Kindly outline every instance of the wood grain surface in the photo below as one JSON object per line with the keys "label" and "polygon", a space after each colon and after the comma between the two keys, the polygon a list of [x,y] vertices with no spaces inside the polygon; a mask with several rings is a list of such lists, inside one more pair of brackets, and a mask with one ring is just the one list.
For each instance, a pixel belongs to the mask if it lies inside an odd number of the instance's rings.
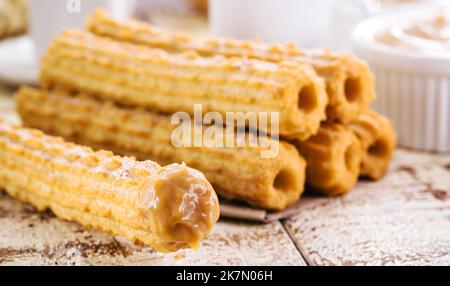
{"label": "wood grain surface", "polygon": [[[33,207],[19,202],[3,193],[0,197],[0,265],[215,265],[315,265],[450,265],[450,155],[438,155],[402,150],[397,150],[389,175],[379,182],[360,182],[353,192],[341,198],[329,198],[306,196],[302,199],[300,213],[289,219],[268,224],[255,224],[222,219],[208,238],[201,246],[199,251],[187,250],[171,254],[158,254],[150,248],[135,246],[123,239],[83,228],[77,224],[59,220],[50,213],[38,214]],[[0,89],[0,116],[17,121],[10,89]]]}
{"label": "wood grain surface", "polygon": [[184,250],[169,254],[161,254],[147,247],[137,246],[120,237],[116,237],[83,228],[81,225],[57,219],[51,212],[38,213],[31,205],[23,204],[1,192],[0,197],[0,265],[306,265],[280,222],[263,225],[234,222],[223,220],[218,223],[209,238],[201,244],[199,250]]}
{"label": "wood grain surface", "polygon": [[356,189],[346,196],[339,198],[304,198],[301,204],[303,207],[301,213],[284,222],[293,239],[309,264],[314,265],[419,265],[423,264],[450,265],[450,156],[443,156],[415,153],[403,151],[397,151],[391,172],[382,180],[376,183],[366,182],[359,183]]}

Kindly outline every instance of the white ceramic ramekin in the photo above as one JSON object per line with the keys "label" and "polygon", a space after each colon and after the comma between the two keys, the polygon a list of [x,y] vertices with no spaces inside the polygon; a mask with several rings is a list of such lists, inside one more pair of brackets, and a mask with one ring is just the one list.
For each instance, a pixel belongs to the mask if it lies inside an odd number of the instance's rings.
{"label": "white ceramic ramekin", "polygon": [[399,145],[420,150],[440,152],[450,152],[450,53],[432,54],[421,53],[405,50],[401,50],[378,43],[371,37],[387,24],[400,18],[413,16],[409,13],[369,19],[362,22],[355,29],[352,36],[354,53],[369,63],[376,77],[376,88],[378,97],[373,106],[374,109],[390,118],[395,124],[398,133]]}

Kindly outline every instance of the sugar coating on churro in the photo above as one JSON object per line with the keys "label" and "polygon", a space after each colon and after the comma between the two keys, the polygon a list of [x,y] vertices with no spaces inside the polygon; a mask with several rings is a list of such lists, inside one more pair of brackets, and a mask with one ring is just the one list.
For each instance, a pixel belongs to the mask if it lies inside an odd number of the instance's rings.
{"label": "sugar coating on churro", "polygon": [[[170,138],[175,126],[170,123],[170,117],[139,108],[120,106],[109,101],[99,100],[92,96],[81,94],[71,95],[62,90],[46,91],[23,87],[16,95],[17,109],[25,125],[41,129],[49,133],[59,135],[71,140],[98,148],[113,150],[116,154],[133,155],[141,159],[151,159],[163,164],[178,162],[185,162],[190,166],[202,171],[214,186],[219,194],[227,198],[243,200],[255,206],[268,209],[283,209],[297,200],[304,191],[306,161],[298,154],[295,147],[285,142],[279,142],[279,154],[273,158],[261,158],[262,147],[217,148],[215,147],[177,148],[173,146]],[[250,140],[255,135],[249,134]]]}
{"label": "sugar coating on churro", "polygon": [[282,45],[265,43],[260,41],[246,41],[213,37],[208,37],[156,27],[144,22],[133,20],[119,21],[112,18],[102,11],[98,10],[92,13],[86,24],[86,28],[92,33],[120,41],[133,43],[166,50],[170,52],[195,51],[203,56],[223,55],[229,57],[242,57],[274,62],[291,61],[311,65],[320,77],[325,80],[329,102],[327,109],[327,116],[329,120],[345,123],[355,120],[362,110],[364,110],[375,97],[373,76],[366,63],[350,55],[339,55],[326,50],[308,51],[303,51],[293,44]]}
{"label": "sugar coating on churro", "polygon": [[377,180],[384,176],[388,170],[396,145],[396,133],[393,124],[388,119],[373,111],[368,110],[360,115],[357,120],[353,122],[349,125],[360,141],[361,141],[364,152],[361,169],[361,176],[364,176],[374,180]]}
{"label": "sugar coating on churro", "polygon": [[[85,226],[97,228],[128,239],[145,243],[160,251],[168,252],[188,247],[197,247],[198,243],[205,238],[217,220],[219,213],[217,196],[211,186],[202,174],[183,165],[173,165],[162,167],[151,161],[139,162],[129,157],[114,156],[111,152],[103,151],[95,152],[89,148],[65,142],[60,138],[48,136],[39,131],[25,128],[0,119],[0,187],[4,188],[10,195],[35,206],[41,211],[50,209],[60,218],[78,222]],[[142,197],[146,197],[144,206],[139,202]]]}

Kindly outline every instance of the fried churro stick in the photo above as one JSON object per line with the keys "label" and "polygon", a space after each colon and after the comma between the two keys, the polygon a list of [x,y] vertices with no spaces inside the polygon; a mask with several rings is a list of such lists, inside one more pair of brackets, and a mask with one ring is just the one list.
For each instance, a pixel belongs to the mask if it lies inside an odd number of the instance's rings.
{"label": "fried churro stick", "polygon": [[363,156],[360,142],[350,129],[343,125],[334,123],[335,124],[323,124],[318,134],[303,142],[297,140],[296,144],[300,152],[307,161],[307,176],[306,181],[313,189],[325,194],[334,196],[348,193],[356,183],[360,172],[361,161]]}
{"label": "fried churro stick", "polygon": [[[306,164],[293,145],[280,141],[278,155],[273,158],[261,158],[264,147],[215,148],[202,147],[196,148],[177,148],[172,145],[171,134],[177,126],[170,124],[170,116],[156,114],[140,108],[118,106],[111,102],[100,100],[88,95],[70,95],[62,91],[44,91],[28,88],[23,88],[15,95],[18,111],[24,123],[29,126],[39,128],[49,133],[59,135],[79,143],[111,150],[120,154],[136,156],[141,159],[151,159],[160,163],[177,162],[185,162],[189,165],[202,171],[215,187],[218,193],[227,198],[234,198],[246,201],[255,206],[263,208],[280,210],[297,200],[304,189],[305,172]],[[276,140],[271,140],[272,144],[276,144]]]}
{"label": "fried churro stick", "polygon": [[348,123],[356,118],[363,109],[367,108],[369,104],[375,97],[373,77],[366,63],[350,55],[339,55],[326,51],[302,51],[296,46],[292,44],[286,45],[280,45],[266,44],[259,41],[243,41],[199,36],[182,32],[173,31],[152,26],[147,23],[133,20],[123,21],[116,21],[99,9],[92,14],[87,21],[87,29],[92,33],[121,41],[133,43],[166,50],[170,52],[179,52],[189,50],[194,50],[203,56],[222,55],[229,57],[245,57],[274,62],[292,61],[311,65],[321,77],[325,80],[329,101],[327,109],[327,117],[331,120],[337,120],[343,123]]}
{"label": "fried churro stick", "polygon": [[[41,82],[44,87],[60,85],[70,89],[92,93],[107,99],[112,99],[124,104],[145,107],[166,113],[183,111],[193,113],[195,104],[202,104],[204,112],[219,112],[225,117],[228,112],[279,112],[280,135],[296,135],[306,139],[316,132],[325,116],[326,96],[323,82],[308,65],[285,62],[280,64],[244,59],[228,59],[224,57],[204,58],[192,54],[170,54],[164,51],[131,44],[118,42],[81,31],[72,30],[65,32],[55,39],[43,58],[41,72]],[[273,116],[269,116],[269,127]]]}
{"label": "fried churro stick", "polygon": [[105,151],[94,152],[89,148],[67,143],[61,139],[45,135],[42,132],[12,124],[0,119],[0,188],[4,188],[10,195],[35,206],[41,211],[50,209],[60,218],[78,222],[85,226],[92,227],[147,244],[162,252],[168,252],[189,247],[197,247],[200,241],[204,239],[218,219],[219,213],[217,196],[205,177],[198,171],[176,164],[164,167],[150,161],[138,162],[131,158],[115,156]]}
{"label": "fried churro stick", "polygon": [[352,130],[361,141],[364,152],[361,170],[361,175],[374,180],[377,180],[384,176],[388,170],[389,164],[392,159],[396,144],[396,132],[391,122],[386,118],[373,111],[369,110],[359,116],[357,120],[349,125]]}
{"label": "fried churro stick", "polygon": [[4,0],[0,2],[0,40],[25,33],[27,29],[28,20],[27,1],[25,0]]}

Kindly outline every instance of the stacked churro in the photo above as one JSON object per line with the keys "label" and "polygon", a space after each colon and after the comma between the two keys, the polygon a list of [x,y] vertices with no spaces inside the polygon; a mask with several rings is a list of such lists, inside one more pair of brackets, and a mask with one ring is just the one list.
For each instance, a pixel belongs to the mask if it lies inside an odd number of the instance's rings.
{"label": "stacked churro", "polygon": [[151,161],[138,162],[131,158],[114,156],[109,152],[103,151],[95,152],[88,148],[65,142],[61,139],[45,135],[39,131],[23,128],[0,119],[0,188],[4,188],[11,196],[34,205],[42,211],[50,208],[58,217],[78,222],[85,226],[97,228],[132,240],[145,243],[160,251],[167,252],[189,247],[197,247],[218,219],[219,213],[217,196],[211,186],[202,173],[182,165],[175,164],[163,167]]}
{"label": "stacked churro", "polygon": [[360,141],[348,127],[338,123],[326,124],[322,126],[316,135],[305,141],[296,141],[297,147],[308,162],[307,169],[307,183],[315,190],[325,194],[334,196],[346,193],[355,185],[358,179],[363,156],[363,152]]}
{"label": "stacked churro", "polygon": [[366,109],[375,96],[373,81],[373,77],[365,63],[351,55],[339,55],[326,51],[302,51],[295,45],[282,45],[268,44],[257,41],[241,41],[200,36],[154,27],[146,23],[134,20],[120,21],[115,20],[100,10],[93,13],[87,22],[87,28],[91,33],[124,42],[128,42],[173,52],[180,52],[190,50],[194,51],[203,56],[223,55],[229,57],[236,57],[254,59],[277,63],[287,61],[310,65],[326,83],[326,90],[328,97],[327,118],[346,124],[356,119],[361,112]]}
{"label": "stacked churro", "polygon": [[[41,84],[45,87],[61,86],[65,88],[95,94],[105,99],[111,99],[124,104],[146,107],[150,109],[168,113],[183,111],[193,114],[193,104],[202,104],[204,112],[218,112],[225,117],[228,112],[276,112],[280,114],[279,123],[280,135],[295,135],[305,139],[317,132],[321,121],[325,119],[325,109],[327,101],[323,82],[309,65],[286,62],[277,64],[255,60],[239,58],[230,59],[220,56],[208,58],[199,56],[194,53],[170,54],[163,51],[116,41],[81,31],[69,30],[55,39],[43,58],[40,79]],[[269,117],[269,126],[273,123]]]}
{"label": "stacked churro", "polygon": [[380,179],[387,171],[396,146],[396,135],[395,130],[392,124],[389,120],[373,111],[369,110],[360,115],[358,119],[350,124],[349,126],[360,140],[363,148],[363,154],[361,174],[362,175],[374,180]]}
{"label": "stacked churro", "polygon": [[[363,127],[371,129],[366,122],[361,128],[361,122],[369,113],[375,114],[369,110],[369,104],[375,97],[373,76],[364,62],[350,55],[339,55],[326,51],[303,51],[291,44],[285,45],[278,45],[263,43],[259,41],[243,41],[200,36],[154,27],[143,22],[133,20],[123,21],[114,20],[102,11],[97,11],[92,14],[87,23],[86,27],[92,33],[120,41],[161,49],[174,53],[188,50],[192,50],[203,56],[210,57],[218,55],[223,55],[229,57],[241,57],[277,63],[288,61],[310,65],[325,82],[328,101],[326,109],[327,121],[321,128],[317,135],[309,140],[304,136],[284,136],[295,143],[308,162],[307,180],[311,186],[319,186],[312,175],[328,172],[324,166],[311,159],[321,154],[314,154],[312,149],[305,147],[311,145],[319,135],[342,139],[329,142],[327,146],[325,141],[319,142],[324,149],[331,150],[339,149],[342,140],[346,142],[354,141],[354,138],[343,139],[350,136],[350,130],[356,133],[363,149],[361,175],[374,179],[378,179],[384,174],[391,159],[395,143],[395,131],[390,123],[379,115],[373,115],[379,117],[378,124],[372,124],[372,131],[362,132]],[[335,155],[335,157],[327,157],[328,163],[334,166],[337,181],[344,177],[352,178],[337,187],[324,188],[324,182],[320,183],[319,191],[332,194],[348,192],[356,182],[359,174],[356,170],[350,171],[345,168],[341,168],[342,160],[336,158],[343,157]],[[379,136],[383,137],[385,142],[384,154],[373,154],[375,149],[367,146],[375,143],[370,140]],[[341,125],[342,128],[330,128],[330,125]],[[386,129],[375,127],[380,125],[380,119]],[[355,161],[361,156],[354,154]]]}
{"label": "stacked churro", "polygon": [[[43,130],[48,133],[62,136],[70,140],[98,148],[111,150],[118,154],[135,156],[139,159],[151,159],[162,164],[179,163],[183,162],[202,171],[222,196],[233,199],[238,198],[258,207],[281,210],[298,199],[303,191],[305,180],[304,171],[307,163],[299,156],[294,146],[284,142],[279,142],[279,154],[274,158],[261,158],[262,147],[220,148],[200,147],[196,148],[174,147],[171,141],[171,136],[176,126],[171,124],[170,116],[152,113],[140,108],[120,106],[111,101],[100,100],[84,94],[69,94],[63,91],[42,91],[30,88],[22,88],[16,95],[17,109],[25,125]],[[248,142],[256,139],[250,132]],[[211,125],[210,130],[220,128]]]}
{"label": "stacked churro", "polygon": [[[185,163],[204,172],[219,194],[226,198],[242,200],[254,206],[271,210],[282,210],[297,200],[303,192],[305,184],[322,193],[330,195],[341,195],[351,190],[360,176],[378,179],[386,172],[395,146],[395,132],[388,120],[369,110],[369,104],[375,96],[372,76],[366,64],[352,56],[338,55],[328,52],[303,51],[292,45],[270,45],[255,41],[249,42],[203,37],[161,29],[133,20],[121,22],[114,20],[101,11],[95,11],[88,20],[87,31],[69,30],[56,37],[43,58],[40,77],[42,89],[22,88],[17,94],[17,108],[25,124],[94,148],[111,150],[118,154],[153,160],[161,164]],[[176,125],[171,124],[172,114],[182,112],[188,115],[195,115],[195,104],[202,104],[202,113],[214,112],[223,117],[230,113],[279,113],[279,122],[269,116],[267,126],[258,126],[256,130],[250,130],[250,126],[230,127],[227,122],[194,123],[192,136],[196,137],[196,128],[206,129],[215,136],[215,142],[227,141],[222,134],[231,134],[244,140],[245,144],[236,148],[227,148],[215,146],[175,146],[173,139]],[[250,144],[260,140],[261,133],[274,137],[267,140],[270,146],[277,146],[277,156],[267,158],[260,155],[266,149]],[[278,123],[281,139],[268,127]]]}
{"label": "stacked churro", "polygon": [[392,123],[386,118],[370,110],[366,110],[348,125],[327,122],[323,123],[318,133],[307,140],[294,140],[297,147],[307,161],[307,172],[306,181],[314,190],[332,196],[345,194],[350,191],[357,182],[359,176],[375,180],[379,180],[386,174],[396,146],[396,134]]}

